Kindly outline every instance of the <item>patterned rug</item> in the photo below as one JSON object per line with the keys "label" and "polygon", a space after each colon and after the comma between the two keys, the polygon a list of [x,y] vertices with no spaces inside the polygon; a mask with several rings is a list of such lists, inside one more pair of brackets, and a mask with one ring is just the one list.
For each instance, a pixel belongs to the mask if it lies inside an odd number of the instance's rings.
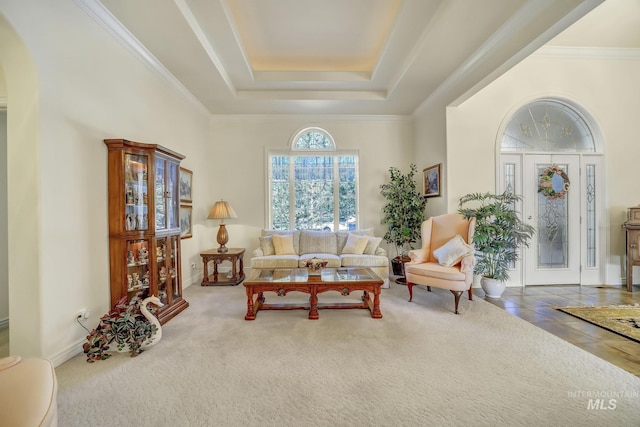
{"label": "patterned rug", "polygon": [[640,305],[607,306],[593,307],[594,306],[571,307],[557,308],[559,310],[591,323],[638,342],[640,342]]}

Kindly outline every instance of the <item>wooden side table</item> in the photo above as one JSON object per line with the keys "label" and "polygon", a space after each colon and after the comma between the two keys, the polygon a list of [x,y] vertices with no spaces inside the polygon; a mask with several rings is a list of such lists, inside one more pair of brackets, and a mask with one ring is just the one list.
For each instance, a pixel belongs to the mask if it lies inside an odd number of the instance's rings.
{"label": "wooden side table", "polygon": [[632,292],[633,290],[633,266],[640,266],[640,223],[632,223],[626,222],[622,225],[626,230],[626,257],[627,261],[626,276],[626,285],[627,291]]}
{"label": "wooden side table", "polygon": [[[213,249],[201,252],[200,255],[202,259],[204,267],[203,272],[203,279],[200,286],[223,285],[236,285],[240,283],[244,280],[245,276],[243,269],[243,256],[245,252],[245,248],[229,248],[227,252],[218,252],[217,249]],[[226,260],[232,262],[232,277],[228,278],[228,280],[219,280],[218,264]],[[208,268],[209,261],[213,261],[214,270],[213,275],[209,277]]]}

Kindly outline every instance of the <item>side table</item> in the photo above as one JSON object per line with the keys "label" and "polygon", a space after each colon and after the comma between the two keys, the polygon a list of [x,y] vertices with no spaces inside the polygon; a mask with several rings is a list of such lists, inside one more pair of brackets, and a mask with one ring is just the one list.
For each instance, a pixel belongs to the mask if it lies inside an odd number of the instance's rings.
{"label": "side table", "polygon": [[[201,286],[222,285],[236,285],[240,283],[244,280],[245,276],[243,269],[243,257],[245,250],[244,248],[229,248],[227,252],[219,252],[215,249],[207,250],[200,253],[204,265],[203,274],[203,278]],[[232,266],[232,277],[228,278],[228,280],[219,280],[218,264],[226,260],[231,262]],[[213,261],[214,270],[213,275],[209,277],[208,268],[209,261]]]}

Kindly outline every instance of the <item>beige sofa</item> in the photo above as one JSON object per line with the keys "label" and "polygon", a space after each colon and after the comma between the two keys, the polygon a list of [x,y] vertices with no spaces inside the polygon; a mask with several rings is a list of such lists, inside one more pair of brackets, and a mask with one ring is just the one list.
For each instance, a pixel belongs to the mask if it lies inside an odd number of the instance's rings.
{"label": "beige sofa", "polygon": [[[251,262],[251,269],[279,269],[302,268],[306,267],[306,261],[315,257],[327,261],[327,267],[332,268],[347,267],[370,267],[384,282],[383,288],[389,288],[389,261],[385,250],[379,246],[383,238],[373,236],[373,228],[333,232],[329,231],[314,231],[308,230],[284,231],[263,229],[259,238],[260,247],[253,251]],[[274,235],[276,240],[274,245]]]}

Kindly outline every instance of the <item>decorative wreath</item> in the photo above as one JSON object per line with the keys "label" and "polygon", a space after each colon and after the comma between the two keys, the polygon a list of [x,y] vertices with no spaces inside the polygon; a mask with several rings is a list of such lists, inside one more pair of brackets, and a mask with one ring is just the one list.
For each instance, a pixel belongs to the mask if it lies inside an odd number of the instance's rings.
{"label": "decorative wreath", "polygon": [[557,165],[552,165],[544,170],[539,177],[538,186],[538,192],[543,194],[548,200],[557,199],[564,199],[567,192],[570,186],[570,181],[566,173]]}

